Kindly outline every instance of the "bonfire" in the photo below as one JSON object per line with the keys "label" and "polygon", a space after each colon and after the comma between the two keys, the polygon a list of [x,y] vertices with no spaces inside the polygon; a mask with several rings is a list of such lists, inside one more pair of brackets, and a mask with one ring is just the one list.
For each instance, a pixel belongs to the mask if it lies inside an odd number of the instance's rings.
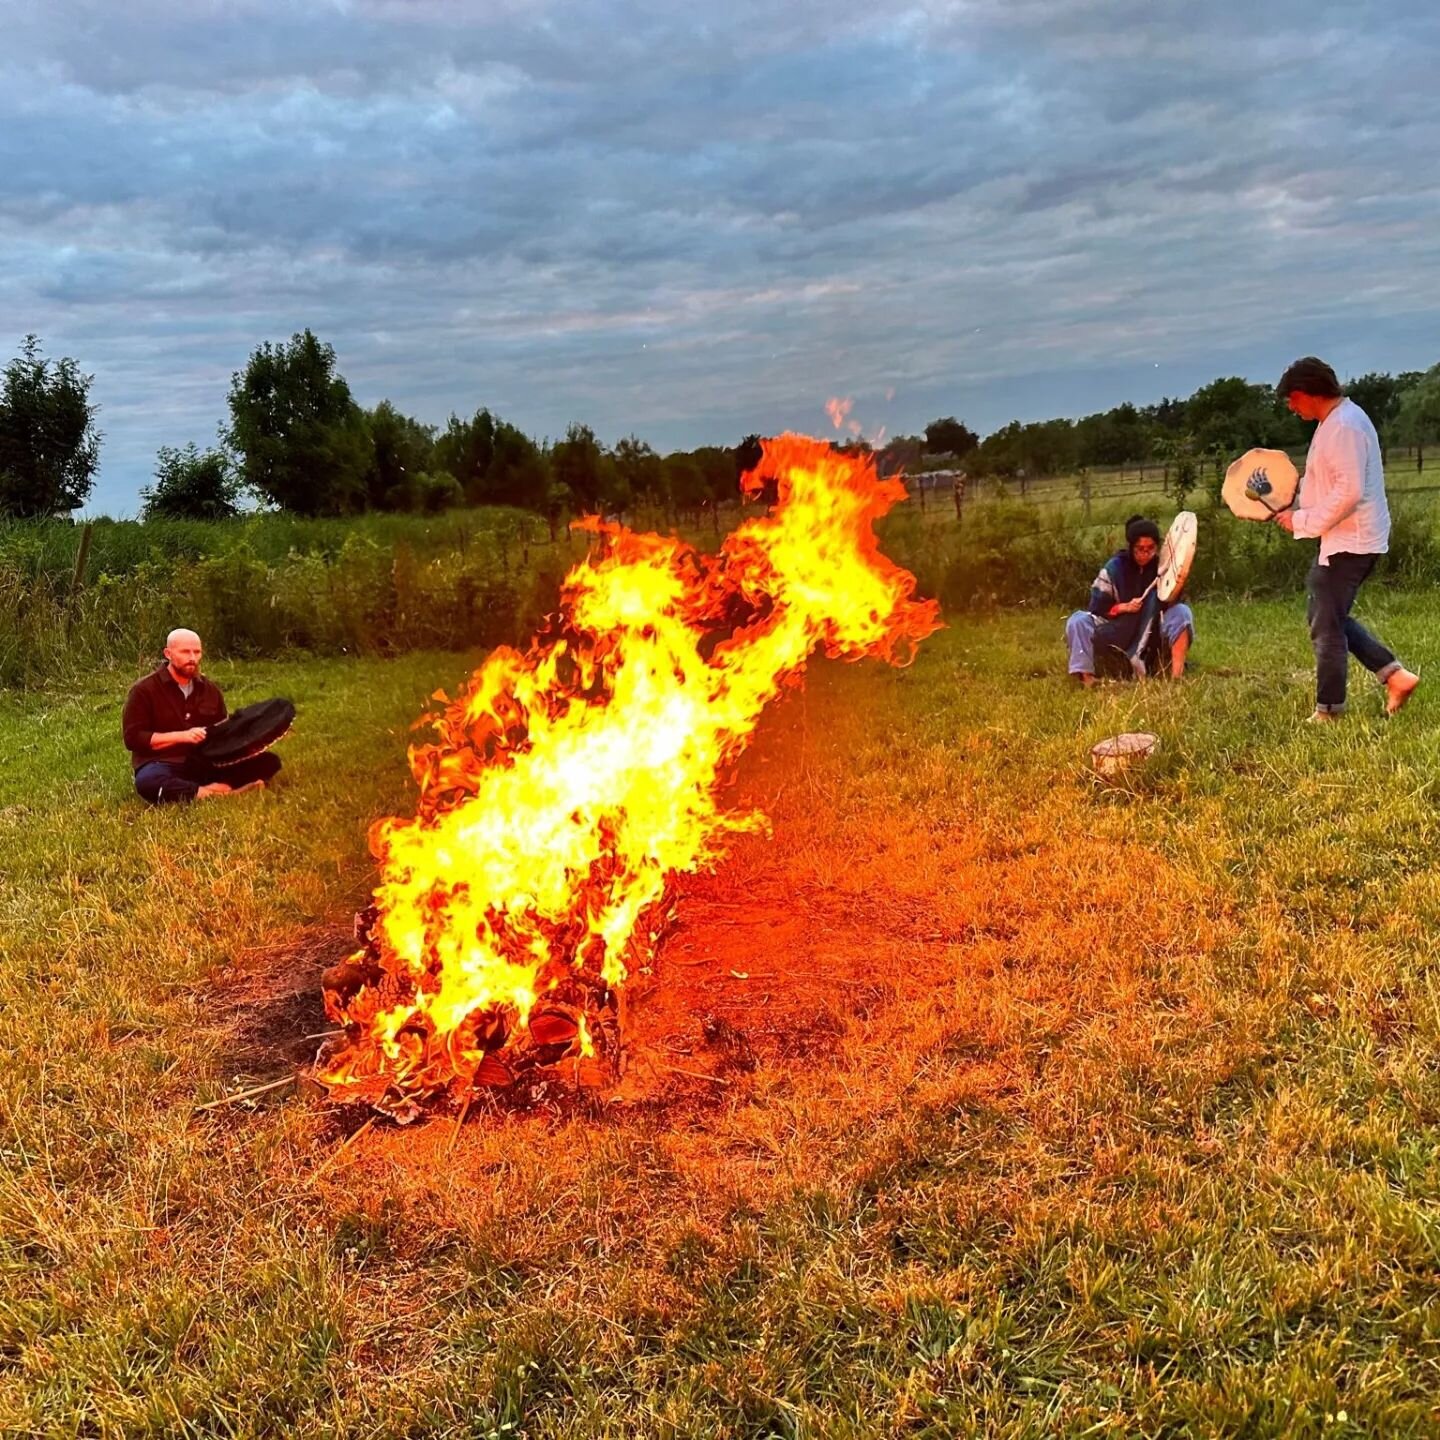
{"label": "bonfire", "polygon": [[419,797],[415,816],[380,821],[370,838],[381,872],[372,905],[357,919],[358,953],[325,974],[326,1011],[343,1029],[318,1058],[317,1074],[336,1099],[360,1101],[404,1121],[439,1103],[466,1104],[479,1089],[530,1099],[556,1086],[604,1087],[624,1069],[625,981],[649,966],[670,917],[678,877],[716,864],[733,835],[764,830],[764,815],[722,806],[723,786],[768,704],[799,676],[812,653],[904,663],[939,623],[936,602],[915,599],[915,578],[880,554],[873,524],[906,494],[901,480],[880,480],[869,456],[841,454],[822,442],[788,434],[764,443],[762,461],[740,480],[746,497],[775,496],[767,513],[744,520],[712,557],[673,537],[636,533],[592,517],[578,523],[595,541],[563,583],[560,612],[527,652],[498,648],[432,720],[435,739],[410,751]]}

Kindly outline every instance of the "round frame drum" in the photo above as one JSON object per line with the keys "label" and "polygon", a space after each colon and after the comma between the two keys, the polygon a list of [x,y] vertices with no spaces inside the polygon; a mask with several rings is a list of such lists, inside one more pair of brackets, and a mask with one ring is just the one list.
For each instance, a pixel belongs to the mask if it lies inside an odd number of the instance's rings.
{"label": "round frame drum", "polygon": [[1129,769],[1143,763],[1160,748],[1159,736],[1146,732],[1130,732],[1107,738],[1094,745],[1091,750],[1091,763],[1097,773],[1107,779],[1115,779]]}
{"label": "round frame drum", "polygon": [[1157,595],[1162,604],[1168,603],[1181,592],[1188,576],[1195,554],[1198,524],[1194,512],[1182,511],[1176,515],[1167,532],[1159,553],[1156,587]]}
{"label": "round frame drum", "polygon": [[193,753],[206,763],[219,767],[234,765],[262,753],[284,736],[290,728],[296,713],[294,704],[287,699],[279,698],[259,702],[243,707],[209,729],[206,738]]}
{"label": "round frame drum", "polygon": [[1240,519],[1265,521],[1294,504],[1299,477],[1294,464],[1283,450],[1254,448],[1238,458],[1227,469],[1221,492],[1222,498],[1230,510]]}

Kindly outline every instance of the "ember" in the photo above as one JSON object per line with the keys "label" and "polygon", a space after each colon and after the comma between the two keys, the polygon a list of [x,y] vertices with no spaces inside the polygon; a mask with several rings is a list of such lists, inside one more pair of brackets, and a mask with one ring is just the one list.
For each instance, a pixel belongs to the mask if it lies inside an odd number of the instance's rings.
{"label": "ember", "polygon": [[720,809],[716,793],[769,701],[792,682],[816,647],[835,657],[901,659],[938,625],[936,602],[914,600],[914,578],[879,553],[872,524],[905,494],[900,480],[878,480],[869,457],[841,455],[822,442],[787,435],[764,443],[762,462],[740,481],[748,497],[778,481],[778,501],[767,516],[746,520],[711,557],[674,538],[634,533],[593,518],[580,522],[598,541],[565,582],[556,629],[524,653],[498,648],[433,722],[438,739],[410,752],[420,796],[415,818],[382,820],[371,833],[382,879],[357,929],[362,949],[325,976],[326,1010],[345,1032],[319,1059],[318,1074],[336,1098],[362,1101],[403,1120],[443,1096],[462,1103],[481,1086],[532,1099],[553,1085],[604,1086],[621,1072],[625,978],[648,964],[669,917],[676,876],[716,862],[729,835],[765,828],[764,816]]}

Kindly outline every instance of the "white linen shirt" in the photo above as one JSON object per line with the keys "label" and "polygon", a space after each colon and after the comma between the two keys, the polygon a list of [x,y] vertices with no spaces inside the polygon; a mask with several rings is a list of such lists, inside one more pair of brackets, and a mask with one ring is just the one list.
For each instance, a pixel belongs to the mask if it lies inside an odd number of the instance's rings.
{"label": "white linen shirt", "polygon": [[1293,513],[1293,534],[1299,538],[1320,538],[1319,564],[1327,566],[1330,556],[1337,553],[1380,554],[1387,553],[1390,525],[1378,435],[1366,413],[1349,399],[1343,399],[1317,427],[1311,439],[1300,487],[1299,504]]}

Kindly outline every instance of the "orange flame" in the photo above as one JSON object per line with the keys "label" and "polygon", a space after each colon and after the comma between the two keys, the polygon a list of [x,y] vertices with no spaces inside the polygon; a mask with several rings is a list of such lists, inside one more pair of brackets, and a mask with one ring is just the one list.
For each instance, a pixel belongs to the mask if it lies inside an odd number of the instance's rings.
{"label": "orange flame", "polygon": [[[751,498],[772,478],[779,496],[769,514],[744,521],[711,558],[678,539],[630,532],[592,517],[579,523],[599,542],[566,578],[559,634],[524,653],[498,648],[434,722],[439,739],[410,753],[421,796],[416,817],[385,819],[371,835],[381,867],[373,939],[384,973],[365,1005],[340,1006],[348,1037],[320,1071],[327,1084],[373,1098],[377,1081],[407,1098],[471,1076],[486,1054],[487,1017],[502,1016],[507,1037],[521,1035],[540,998],[580,971],[614,991],[624,983],[628,964],[648,957],[672,876],[715,862],[729,835],[764,828],[763,815],[722,810],[715,799],[726,769],[741,753],[762,712],[817,648],[846,660],[872,655],[896,661],[939,626],[936,603],[914,599],[915,578],[880,554],[872,525],[906,492],[900,480],[879,480],[869,457],[839,455],[824,443],[789,434],[763,443],[763,461],[740,482]],[[592,1036],[581,1014],[573,1055],[593,1054]]]}

